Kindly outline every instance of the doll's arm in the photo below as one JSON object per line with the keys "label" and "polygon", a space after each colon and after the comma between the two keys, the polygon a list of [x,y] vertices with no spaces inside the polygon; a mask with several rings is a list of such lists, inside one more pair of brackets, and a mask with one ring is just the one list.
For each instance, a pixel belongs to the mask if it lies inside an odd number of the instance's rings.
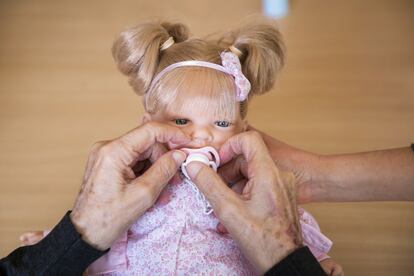
{"label": "doll's arm", "polygon": [[31,231],[23,233],[19,238],[20,241],[22,246],[26,246],[35,244],[42,240],[50,231],[51,230],[45,230],[43,231]]}

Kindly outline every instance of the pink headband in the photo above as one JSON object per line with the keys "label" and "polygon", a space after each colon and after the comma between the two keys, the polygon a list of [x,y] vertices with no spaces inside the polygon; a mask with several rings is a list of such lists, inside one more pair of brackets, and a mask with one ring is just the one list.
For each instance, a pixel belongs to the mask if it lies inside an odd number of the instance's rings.
{"label": "pink headband", "polygon": [[190,66],[211,68],[225,73],[233,76],[234,78],[237,89],[236,94],[236,100],[240,102],[246,100],[251,89],[251,85],[249,81],[243,74],[241,70],[241,66],[240,61],[236,54],[229,52],[225,52],[223,51],[220,55],[223,65],[219,65],[217,64],[204,61],[193,60],[178,62],[170,65],[165,68],[159,73],[155,76],[151,83],[150,87],[147,93],[153,90],[154,86],[165,74],[172,70],[176,68]]}

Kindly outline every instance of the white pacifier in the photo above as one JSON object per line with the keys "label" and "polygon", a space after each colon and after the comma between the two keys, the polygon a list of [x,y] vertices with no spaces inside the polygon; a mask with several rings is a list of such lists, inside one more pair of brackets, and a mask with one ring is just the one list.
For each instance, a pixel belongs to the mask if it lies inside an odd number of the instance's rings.
{"label": "white pacifier", "polygon": [[186,169],[189,163],[196,161],[203,163],[209,166],[215,171],[217,171],[217,169],[220,164],[220,160],[218,152],[212,147],[202,147],[204,148],[194,149],[185,148],[179,149],[187,153],[188,155],[185,161],[181,164],[181,169],[184,175],[189,179],[190,179]]}
{"label": "white pacifier", "polygon": [[190,178],[187,172],[187,167],[190,163],[195,161],[203,163],[211,167],[216,172],[220,164],[220,160],[218,152],[212,147],[203,147],[205,148],[194,149],[184,148],[180,149],[188,154],[186,160],[182,163],[181,168],[182,172],[186,178],[187,182],[189,182],[194,191],[196,192],[198,200],[203,204],[204,208],[204,214],[210,214],[214,211],[211,205],[204,196],[190,179]]}

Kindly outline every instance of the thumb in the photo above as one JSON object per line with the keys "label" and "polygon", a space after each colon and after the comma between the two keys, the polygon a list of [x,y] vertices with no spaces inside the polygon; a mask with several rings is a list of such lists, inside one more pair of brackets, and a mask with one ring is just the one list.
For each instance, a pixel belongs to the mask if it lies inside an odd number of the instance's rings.
{"label": "thumb", "polygon": [[178,150],[174,150],[166,153],[159,158],[146,172],[136,179],[132,181],[132,185],[140,185],[144,184],[149,186],[153,191],[155,196],[154,200],[158,197],[160,193],[165,186],[175,174],[180,166],[184,161],[187,155],[183,152]]}
{"label": "thumb", "polygon": [[149,158],[152,163],[155,163],[156,159],[157,160],[163,155],[167,152],[168,152],[168,150],[164,144],[159,143],[155,143],[152,148],[151,151],[150,157]]}
{"label": "thumb", "polygon": [[225,208],[226,211],[237,210],[237,205],[240,200],[237,196],[223,181],[218,174],[211,169],[211,168],[200,162],[195,161],[190,163],[187,167],[187,171],[193,183],[195,184],[208,200],[212,206],[216,215],[223,220],[223,211]]}

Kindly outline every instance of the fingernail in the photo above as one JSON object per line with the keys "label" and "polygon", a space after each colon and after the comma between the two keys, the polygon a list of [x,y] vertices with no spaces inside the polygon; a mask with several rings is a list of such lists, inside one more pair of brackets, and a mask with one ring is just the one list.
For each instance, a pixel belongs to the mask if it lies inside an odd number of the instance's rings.
{"label": "fingernail", "polygon": [[202,163],[198,162],[193,162],[189,163],[186,169],[187,169],[187,172],[191,179],[194,179],[197,175],[201,169],[202,167]]}
{"label": "fingernail", "polygon": [[186,154],[184,152],[177,150],[173,152],[172,156],[176,163],[179,164],[183,163],[186,158]]}

